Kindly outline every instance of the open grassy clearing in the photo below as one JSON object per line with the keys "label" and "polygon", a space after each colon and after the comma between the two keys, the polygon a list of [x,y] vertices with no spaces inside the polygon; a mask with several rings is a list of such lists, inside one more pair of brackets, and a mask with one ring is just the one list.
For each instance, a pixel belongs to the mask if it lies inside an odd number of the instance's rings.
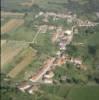
{"label": "open grassy clearing", "polygon": [[1,33],[4,34],[2,33],[7,33],[20,26],[24,23],[24,20],[20,19],[12,19],[6,23],[5,24],[5,25],[1,27]]}
{"label": "open grassy clearing", "polygon": [[16,77],[21,71],[25,69],[25,67],[29,66],[27,65],[30,64],[33,59],[33,58],[35,55],[35,54],[32,49],[29,49],[26,53],[22,58],[20,62],[8,73],[8,76],[12,78]]}

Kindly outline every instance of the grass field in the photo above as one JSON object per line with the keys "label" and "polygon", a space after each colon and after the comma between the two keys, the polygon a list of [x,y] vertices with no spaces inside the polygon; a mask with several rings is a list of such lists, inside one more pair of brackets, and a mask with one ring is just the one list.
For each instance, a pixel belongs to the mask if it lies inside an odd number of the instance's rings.
{"label": "grass field", "polygon": [[71,90],[68,95],[67,98],[67,100],[98,100],[99,98],[99,86],[87,86],[81,87],[77,86],[72,89]]}
{"label": "grass field", "polygon": [[2,33],[7,33],[20,26],[24,23],[24,20],[20,19],[13,19],[9,20],[6,24],[5,22],[5,25],[1,27],[1,33],[4,34]]}
{"label": "grass field", "polygon": [[[85,32],[83,27],[82,31],[80,31],[78,35],[74,35],[74,38],[72,42],[75,43],[75,42],[78,43],[84,43],[84,45],[83,46],[79,46],[77,47],[79,55],[80,56],[85,56],[86,55],[90,57],[91,56],[91,59],[86,60],[85,62],[87,62],[87,64],[91,65],[92,63],[92,59],[96,57],[99,58],[99,38],[98,40],[99,34],[99,29],[98,31],[99,27],[98,25],[94,31],[94,28],[90,28],[88,33],[88,29],[86,34],[86,30]],[[88,51],[88,46],[89,46],[92,45],[96,46],[96,55],[94,55],[93,58]],[[88,61],[89,60],[91,61]],[[97,62],[98,64],[98,61]]]}
{"label": "grass field", "polygon": [[59,85],[44,85],[41,87],[41,91],[42,90],[48,94],[50,94],[62,97],[66,98],[67,95],[69,91],[69,90],[73,87],[68,85],[66,86],[67,85],[60,86],[62,85],[57,86]]}
{"label": "grass field", "polygon": [[32,1],[30,0],[1,0],[1,9],[4,10],[6,9],[6,11],[22,11],[27,9],[28,7],[25,6],[25,7],[20,4],[28,1]]}
{"label": "grass field", "polygon": [[22,43],[18,43],[11,41],[13,42],[9,41],[11,42],[6,43],[1,50],[1,68],[2,68],[6,69],[2,66],[4,66],[9,63],[13,61],[11,60],[15,59],[13,58],[16,57],[18,53],[22,51],[22,50],[25,46],[26,45]]}
{"label": "grass field", "polygon": [[30,77],[35,73],[36,73],[38,69],[42,67],[43,63],[47,57],[48,56],[42,54],[38,56],[37,54],[33,59],[30,64],[28,64],[26,68],[22,71],[20,71],[22,72],[18,74],[13,80],[19,80],[17,81],[22,80],[26,80]]}
{"label": "grass field", "polygon": [[24,13],[12,12],[1,11],[1,17],[3,18],[7,18],[5,19],[10,18],[23,18],[24,17]]}
{"label": "grass field", "polygon": [[28,27],[21,26],[21,27],[9,33],[9,39],[14,40],[24,41],[22,40],[26,41],[31,42],[36,33],[36,32],[31,29],[26,28]]}
{"label": "grass field", "polygon": [[7,18],[1,17],[1,27],[11,19],[9,18]]}
{"label": "grass field", "polygon": [[29,66],[27,65],[30,64],[33,59],[33,58],[35,55],[35,54],[32,49],[29,49],[24,56],[23,56],[21,61],[8,73],[8,76],[12,78],[16,77],[21,71],[25,69],[25,67]]}
{"label": "grass field", "polygon": [[52,55],[55,54],[56,50],[57,50],[56,46],[52,44],[51,38],[51,34],[47,32],[48,33],[40,33],[35,41],[35,42],[38,47],[38,49],[37,47],[38,51],[42,51],[42,53],[44,53],[48,55]]}
{"label": "grass field", "polygon": [[94,86],[81,86],[77,85],[79,86],[75,85],[58,85],[60,86],[56,85],[43,85],[42,87],[41,85],[41,90],[45,93],[49,95],[52,95],[53,98],[55,96],[61,98],[60,100],[98,100],[99,98],[99,94],[98,96],[99,92],[99,86],[98,85]]}

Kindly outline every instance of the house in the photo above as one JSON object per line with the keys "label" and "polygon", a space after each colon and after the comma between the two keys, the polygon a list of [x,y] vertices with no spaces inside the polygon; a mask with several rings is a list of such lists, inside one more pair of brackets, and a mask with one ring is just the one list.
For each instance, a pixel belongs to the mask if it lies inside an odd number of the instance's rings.
{"label": "house", "polygon": [[34,92],[38,91],[38,87],[39,88],[37,85],[33,85],[27,89],[26,90],[29,94],[33,94]]}
{"label": "house", "polygon": [[47,23],[48,22],[48,18],[46,17],[41,21],[43,21]]}
{"label": "house", "polygon": [[70,30],[66,30],[64,33],[64,34],[69,35],[73,34],[72,33],[72,31]]}
{"label": "house", "polygon": [[78,65],[81,65],[82,64],[82,60],[78,58],[76,58],[75,60],[74,58],[74,63]]}
{"label": "house", "polygon": [[39,15],[40,16],[44,14],[44,12],[39,12],[38,16]]}
{"label": "house", "polygon": [[49,30],[53,30],[57,28],[54,26],[49,26],[48,28]]}
{"label": "house", "polygon": [[96,15],[99,19],[99,12],[96,12]]}
{"label": "house", "polygon": [[53,33],[52,37],[52,41],[53,43],[56,42],[57,38],[58,40],[59,34],[60,33],[55,32],[57,33]]}
{"label": "house", "polygon": [[44,83],[51,84],[53,83],[53,79],[52,78],[54,77],[54,73],[51,71],[47,71],[45,75],[42,77],[44,78],[42,78]]}
{"label": "house", "polygon": [[41,29],[40,32],[42,33],[46,33],[47,31],[48,25],[41,25],[40,28]]}
{"label": "house", "polygon": [[74,29],[74,34],[78,34],[78,32],[79,32],[77,28]]}
{"label": "house", "polygon": [[60,66],[66,63],[66,59],[63,55],[62,57],[56,59],[55,63],[54,64],[54,65],[59,66]]}
{"label": "house", "polygon": [[30,77],[30,81],[35,82],[36,82],[40,79],[42,79],[43,75],[47,73],[46,72],[50,70],[52,66],[55,59],[54,57],[51,58],[46,60],[44,63],[43,67],[40,68],[34,75]]}
{"label": "house", "polygon": [[65,42],[61,42],[59,43],[60,49],[61,50],[66,50],[66,46]]}
{"label": "house", "polygon": [[57,51],[56,55],[59,56],[61,55],[61,51]]}
{"label": "house", "polygon": [[52,84],[53,83],[53,79],[44,79],[43,82],[47,84]]}
{"label": "house", "polygon": [[76,67],[79,69],[82,69],[86,71],[87,69],[86,65],[80,64],[82,65]]}
{"label": "house", "polygon": [[48,79],[49,78],[53,78],[54,77],[54,73],[51,71],[47,71],[45,75],[43,77]]}
{"label": "house", "polygon": [[70,17],[67,18],[67,23],[72,23],[73,21],[74,20]]}
{"label": "house", "polygon": [[77,65],[81,65],[82,64],[82,60],[79,58],[72,58],[71,57],[70,62],[76,64]]}
{"label": "house", "polygon": [[27,82],[25,81],[23,82],[16,87],[23,92],[26,92],[24,91],[30,87],[32,86]]}

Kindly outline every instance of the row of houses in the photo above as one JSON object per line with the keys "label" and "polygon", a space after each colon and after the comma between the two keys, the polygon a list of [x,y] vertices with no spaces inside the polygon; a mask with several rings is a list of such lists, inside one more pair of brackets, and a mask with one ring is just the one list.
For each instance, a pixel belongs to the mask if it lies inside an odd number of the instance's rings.
{"label": "row of houses", "polygon": [[31,76],[29,80],[33,82],[37,82],[40,78],[41,79],[44,74],[46,74],[46,72],[50,70],[52,66],[55,59],[53,56],[52,58],[51,58],[44,62],[44,65],[32,76]]}
{"label": "row of houses", "polygon": [[40,86],[36,84],[35,86],[36,81],[37,82],[41,79],[42,79],[41,83],[43,80],[43,83],[52,84],[53,83],[53,79],[52,78],[54,77],[54,73],[50,70],[53,68],[51,68],[55,59],[56,58],[49,58],[49,59],[45,61],[42,67],[36,72],[34,72],[36,73],[32,75],[29,79],[29,81],[25,81],[18,85],[17,88],[23,92],[27,92],[31,94],[32,94],[36,91],[37,91],[39,87]]}
{"label": "row of houses", "polygon": [[25,92],[29,92],[27,93],[32,94],[36,92],[36,90],[37,92],[39,88],[39,84],[30,84],[28,81],[24,81],[20,83],[20,85],[19,83],[17,87],[20,91]]}
{"label": "row of houses", "polygon": [[98,23],[99,25],[99,23],[92,22],[88,20],[82,21],[84,20],[78,19],[77,20],[77,25],[80,26],[90,26],[88,27],[92,26],[96,26]]}
{"label": "row of houses", "polygon": [[49,12],[44,12],[40,11],[35,17],[36,18],[40,16],[43,16],[48,17],[49,16],[61,18],[71,18],[72,16],[74,17],[78,16],[76,14],[72,15],[73,14],[66,12],[68,13],[64,13],[60,14],[62,13]]}

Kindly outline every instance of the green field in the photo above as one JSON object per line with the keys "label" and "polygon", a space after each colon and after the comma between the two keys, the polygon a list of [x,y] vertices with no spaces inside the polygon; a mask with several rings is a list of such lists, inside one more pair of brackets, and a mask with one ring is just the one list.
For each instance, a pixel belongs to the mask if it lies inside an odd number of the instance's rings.
{"label": "green field", "polygon": [[73,88],[69,93],[67,97],[67,100],[98,100],[99,98],[99,86],[89,86],[79,87],[77,86]]}
{"label": "green field", "polygon": [[[99,98],[99,94],[98,96],[99,92],[99,86],[81,86],[77,85],[79,86],[75,85],[58,85],[60,86],[54,85],[45,85],[41,86],[41,91],[42,89],[43,93],[45,93],[49,95],[52,95],[53,98],[55,96],[60,98],[62,98],[58,100],[98,100]],[[47,99],[50,100],[54,100],[52,99]]]}
{"label": "green field", "polygon": [[[98,59],[94,61],[98,62],[97,63],[98,65],[99,51],[99,26],[97,26],[93,28],[83,28],[79,31],[78,35],[74,35],[74,39],[73,39],[72,43],[84,43],[82,44],[84,45],[80,46],[81,45],[77,46],[78,52],[81,57],[85,56],[87,57],[85,57],[86,59],[87,60],[83,59],[85,62],[85,63],[88,62],[86,63],[90,65],[90,63],[91,65],[93,61],[96,57]],[[94,49],[91,53],[90,50],[92,50],[92,48],[90,49],[89,47],[94,47],[93,48]]]}
{"label": "green field", "polygon": [[16,11],[14,12],[18,11],[21,12],[27,10],[29,8],[24,6],[23,6],[20,4],[28,1],[32,1],[30,0],[1,0],[1,9],[7,11]]}
{"label": "green field", "polygon": [[1,16],[1,27],[5,24],[11,19],[9,18],[2,18]]}
{"label": "green field", "polygon": [[[60,86],[55,85],[51,85],[47,86],[49,85],[46,85],[42,86],[41,90],[45,92],[44,93],[48,94],[49,96],[49,94],[53,96],[59,97],[62,98],[58,100],[98,100],[99,98],[99,94],[98,96],[99,92],[99,86],[81,86],[77,85],[79,86],[75,85],[61,85],[63,86],[59,85]],[[51,100],[53,99],[49,99],[47,100]],[[57,100],[56,98],[55,100]]]}
{"label": "green field", "polygon": [[11,31],[13,32],[8,33],[9,37],[10,40],[14,40],[25,41],[31,42],[36,33],[36,32],[31,29],[28,29],[27,27],[21,26],[23,27],[17,28],[18,29]]}

